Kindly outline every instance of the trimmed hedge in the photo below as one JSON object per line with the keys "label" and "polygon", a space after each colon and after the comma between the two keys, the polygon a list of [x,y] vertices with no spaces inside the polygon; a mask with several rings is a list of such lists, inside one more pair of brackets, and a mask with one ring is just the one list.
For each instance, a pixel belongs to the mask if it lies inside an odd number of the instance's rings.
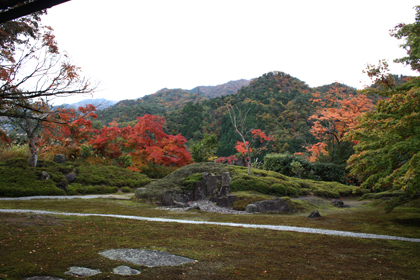
{"label": "trimmed hedge", "polygon": [[81,184],[75,183],[71,183],[67,188],[67,193],[68,195],[87,194],[103,194],[114,193],[118,192],[118,187],[112,187],[103,185],[87,186],[82,186]]}
{"label": "trimmed hedge", "polygon": [[292,162],[299,162],[303,168],[303,172],[300,174],[301,178],[332,182],[333,181],[339,182],[344,184],[347,183],[347,179],[346,164],[322,163],[318,162],[312,163],[300,156],[289,154],[271,154],[267,155],[264,159],[264,164],[263,168],[266,170],[274,171],[290,177],[297,177],[297,174],[294,173],[292,169]]}
{"label": "trimmed hedge", "polygon": [[104,166],[84,165],[76,168],[77,176],[75,183],[78,183],[84,185],[105,185],[119,187],[127,186],[131,188],[136,188],[141,187],[151,182],[151,179],[146,176],[146,175],[126,169],[121,167],[111,166]]}

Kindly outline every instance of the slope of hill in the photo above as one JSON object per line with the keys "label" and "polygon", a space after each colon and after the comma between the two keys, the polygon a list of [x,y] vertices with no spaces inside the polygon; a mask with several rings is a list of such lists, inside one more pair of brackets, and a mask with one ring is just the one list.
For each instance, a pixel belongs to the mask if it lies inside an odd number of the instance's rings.
{"label": "slope of hill", "polygon": [[115,105],[104,110],[97,112],[98,118],[104,125],[114,120],[119,123],[125,123],[133,121],[139,116],[142,116],[146,114],[158,115],[162,115],[167,112],[179,109],[189,102],[196,103],[206,100],[206,97],[180,89],[168,89],[164,88],[155,93],[136,100],[124,100],[119,102]]}
{"label": "slope of hill", "polygon": [[236,94],[237,91],[244,86],[248,86],[251,81],[252,80],[240,79],[242,80],[230,81],[227,83],[221,85],[213,86],[202,86],[196,87],[191,90],[190,91],[204,96],[208,98],[212,98],[219,97],[227,95]]}
{"label": "slope of hill", "polygon": [[271,72],[253,80],[247,87],[242,87],[236,94],[210,99],[198,104],[189,104],[180,110],[174,111],[165,115],[168,121],[167,128],[169,133],[180,133],[188,139],[199,140],[206,133],[216,133],[221,144],[217,154],[221,156],[228,156],[236,153],[234,146],[239,138],[233,129],[227,110],[229,104],[240,107],[243,112],[249,109],[247,117],[249,128],[255,127],[274,135],[277,140],[272,150],[278,152],[283,151],[298,152],[303,151],[302,146],[307,142],[315,142],[309,131],[311,124],[307,119],[313,112],[310,99],[314,90],[301,81],[283,72]]}
{"label": "slope of hill", "polygon": [[109,107],[112,106],[118,102],[119,101],[113,101],[102,98],[98,98],[94,99],[86,99],[75,103],[69,104],[64,104],[58,107],[71,108],[77,109],[79,107],[85,107],[86,105],[91,104],[95,106],[98,110],[101,110]]}

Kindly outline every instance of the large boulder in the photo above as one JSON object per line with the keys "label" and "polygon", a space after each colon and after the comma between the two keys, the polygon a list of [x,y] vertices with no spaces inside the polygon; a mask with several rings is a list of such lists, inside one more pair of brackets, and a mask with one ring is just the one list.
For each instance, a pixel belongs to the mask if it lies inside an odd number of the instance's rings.
{"label": "large boulder", "polygon": [[205,181],[207,188],[207,194],[211,196],[215,195],[217,196],[219,190],[222,182],[222,176],[207,176],[205,177]]}
{"label": "large boulder", "polygon": [[286,201],[283,200],[279,198],[277,198],[270,200],[265,200],[252,203],[255,204],[258,212],[263,212],[261,213],[268,212],[290,212],[290,210],[289,206]]}
{"label": "large boulder", "polygon": [[162,202],[162,206],[172,206],[174,205],[173,196],[173,192],[169,190],[166,190],[163,195]]}
{"label": "large boulder", "polygon": [[258,210],[256,205],[251,203],[252,204],[248,204],[245,209],[246,212],[249,213],[256,213],[257,211]]}
{"label": "large boulder", "polygon": [[77,178],[77,174],[75,173],[70,173],[66,175],[65,176],[65,177],[69,184],[73,183],[76,179]]}
{"label": "large boulder", "polygon": [[193,185],[193,196],[195,201],[204,200],[206,199],[207,192],[206,189],[206,184],[203,182],[194,182]]}
{"label": "large boulder", "polygon": [[66,156],[63,154],[56,154],[53,159],[53,161],[59,164],[64,164],[66,161]]}

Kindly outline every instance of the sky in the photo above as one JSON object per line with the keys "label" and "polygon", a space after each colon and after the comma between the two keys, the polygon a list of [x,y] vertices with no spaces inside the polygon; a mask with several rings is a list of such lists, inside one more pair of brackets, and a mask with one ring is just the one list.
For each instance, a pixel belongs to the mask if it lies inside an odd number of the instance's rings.
{"label": "sky", "polygon": [[[414,23],[416,1],[380,1],[376,0],[332,1],[234,0],[176,0],[131,1],[91,0],[71,0],[48,10],[48,15],[43,17],[42,24],[52,26],[60,49],[67,52],[73,63],[82,69],[82,74],[99,84],[93,98],[104,98],[110,100],[136,99],[154,93],[163,88],[174,88],[191,89],[197,86],[219,85],[232,80],[256,78],[271,71],[282,71],[305,82],[312,87],[338,82],[361,89],[369,83],[363,71],[368,63],[375,64],[381,59],[389,59],[391,74],[418,75],[408,67],[394,63],[393,59],[405,56],[405,51],[399,47],[402,42],[390,36],[389,32],[397,23]],[[71,103],[92,97],[91,95],[81,95],[69,98],[56,98],[54,104]]]}

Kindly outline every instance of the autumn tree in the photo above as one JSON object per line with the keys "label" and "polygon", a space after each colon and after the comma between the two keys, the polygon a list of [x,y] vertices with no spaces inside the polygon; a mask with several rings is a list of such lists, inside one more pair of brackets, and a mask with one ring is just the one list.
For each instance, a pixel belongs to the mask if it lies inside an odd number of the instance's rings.
{"label": "autumn tree", "polygon": [[93,105],[89,104],[84,107],[80,107],[76,109],[57,108],[55,112],[49,114],[45,122],[44,122],[38,143],[41,148],[42,155],[48,157],[58,153],[66,155],[67,158],[76,158],[79,156],[81,145],[88,142],[91,138],[92,129],[91,128],[93,119],[97,117],[95,113],[96,109]]}
{"label": "autumn tree", "polygon": [[236,150],[244,155],[246,154],[248,161],[248,175],[252,174],[251,173],[253,145],[256,139],[259,139],[261,142],[266,141],[274,141],[275,139],[271,136],[267,136],[265,133],[258,129],[252,128],[248,128],[246,125],[246,121],[250,108],[244,114],[239,107],[228,105],[228,111],[231,121],[236,133],[240,136],[242,141],[237,141],[235,148]]}
{"label": "autumn tree", "polygon": [[331,162],[338,163],[344,163],[350,155],[348,150],[352,152],[351,143],[342,140],[346,133],[355,128],[358,123],[358,119],[361,114],[372,109],[372,100],[364,94],[354,94],[346,92],[344,88],[333,86],[326,94],[322,96],[318,93],[313,94],[312,103],[317,106],[316,113],[309,117],[309,120],[313,121],[313,125],[310,131],[319,142],[312,145],[306,146],[307,151],[312,154],[308,159],[313,163],[322,156],[329,157]]}
{"label": "autumn tree", "polygon": [[60,96],[67,96],[80,93],[90,93],[94,89],[91,85],[88,79],[80,75],[80,68],[72,64],[65,53],[60,53],[51,27],[43,26],[40,23],[40,13],[39,13],[1,24],[0,25],[0,43],[1,47],[0,58],[0,116],[5,116],[9,118],[23,117],[17,113],[21,111],[17,109],[23,109],[41,113],[48,113],[43,109],[35,108],[30,100],[36,101],[41,98],[45,99]]}
{"label": "autumn tree", "polygon": [[[403,195],[390,201],[387,206],[387,212],[395,207],[420,196],[420,78],[414,77],[408,79],[406,83],[395,87],[384,87],[377,92],[386,97],[378,102],[373,110],[364,114],[360,120],[360,124],[353,129],[345,138],[349,141],[356,141],[355,154],[349,158],[348,163],[352,174],[359,177],[362,181],[361,188],[376,190],[403,190]],[[413,70],[420,71],[418,54],[420,53],[420,6],[416,6],[416,21],[412,24],[398,24],[391,35],[404,40],[403,48],[407,50],[407,56],[397,61],[411,66]],[[381,77],[388,77],[380,71],[376,71],[372,77],[375,83],[393,84],[393,81],[386,81]],[[370,95],[371,91],[368,89],[363,91]]]}

